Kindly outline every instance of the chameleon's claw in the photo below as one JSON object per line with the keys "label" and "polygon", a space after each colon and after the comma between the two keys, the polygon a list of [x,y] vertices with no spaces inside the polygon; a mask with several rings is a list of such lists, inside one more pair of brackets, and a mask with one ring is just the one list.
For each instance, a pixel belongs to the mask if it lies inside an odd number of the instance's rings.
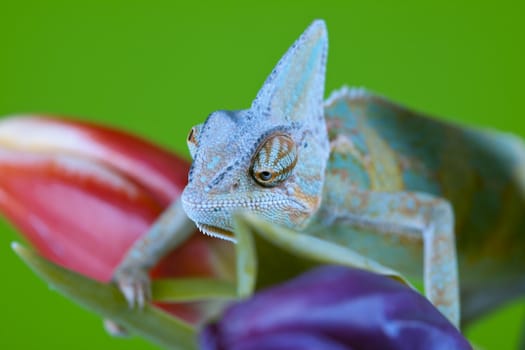
{"label": "chameleon's claw", "polygon": [[139,269],[120,269],[115,272],[114,280],[125,298],[130,308],[142,309],[146,303],[150,301],[152,297],[151,292],[151,282],[148,274],[146,271]]}
{"label": "chameleon's claw", "polygon": [[107,333],[112,336],[115,337],[125,337],[129,336],[129,334],[125,328],[121,325],[109,319],[104,319],[104,327]]}

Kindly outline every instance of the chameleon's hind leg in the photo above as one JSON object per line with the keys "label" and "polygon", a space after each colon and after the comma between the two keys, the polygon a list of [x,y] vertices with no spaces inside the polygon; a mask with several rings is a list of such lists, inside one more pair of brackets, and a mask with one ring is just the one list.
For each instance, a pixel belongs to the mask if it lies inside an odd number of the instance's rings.
{"label": "chameleon's hind leg", "polygon": [[[344,193],[334,187],[328,191],[323,203],[322,210],[319,214],[319,219],[324,226],[331,227],[336,224],[364,230],[378,234],[378,239],[386,240],[400,244],[407,241],[422,241],[423,255],[423,272],[425,293],[430,301],[455,325],[459,326],[459,298],[453,212],[450,204],[445,200],[428,194],[411,192],[378,192],[354,189]],[[390,254],[387,250],[383,254]],[[414,260],[414,264],[421,263]]]}
{"label": "chameleon's hind leg", "polygon": [[160,216],[151,227],[148,232],[135,242],[117,268],[114,274],[113,279],[117,284],[131,307],[138,306],[139,308],[143,306],[145,302],[151,298],[151,290],[148,270],[154,266],[161,258],[185,241],[195,229],[193,222],[188,218],[183,209],[180,199],[171,204]]}

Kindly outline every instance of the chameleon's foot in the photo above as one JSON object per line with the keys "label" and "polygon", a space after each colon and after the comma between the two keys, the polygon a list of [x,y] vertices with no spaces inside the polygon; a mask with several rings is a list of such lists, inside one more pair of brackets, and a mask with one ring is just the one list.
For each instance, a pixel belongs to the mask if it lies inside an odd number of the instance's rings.
{"label": "chameleon's foot", "polygon": [[129,335],[126,329],[121,325],[109,319],[104,319],[103,325],[107,333],[115,337],[125,337],[129,336]]}
{"label": "chameleon's foot", "polygon": [[115,274],[113,279],[126,299],[130,308],[136,308],[141,309],[144,307],[145,303],[151,300],[151,284],[149,276],[147,272],[141,269],[118,269]]}

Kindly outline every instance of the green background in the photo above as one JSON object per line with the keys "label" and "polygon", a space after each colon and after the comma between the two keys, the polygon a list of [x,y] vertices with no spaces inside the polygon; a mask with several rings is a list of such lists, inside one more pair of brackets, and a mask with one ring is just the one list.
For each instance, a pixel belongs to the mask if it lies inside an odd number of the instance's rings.
{"label": "green background", "polygon": [[[522,111],[524,72],[524,4],[523,0],[477,1],[303,1],[291,2],[267,1],[253,2],[246,0],[235,2],[116,1],[4,1],[0,3],[0,115],[27,112],[53,113],[91,120],[119,127],[144,136],[187,156],[185,137],[189,128],[216,109],[238,109],[247,107],[273,66],[288,47],[314,18],[324,18],[328,25],[330,41],[327,80],[327,92],[346,84],[364,86],[417,109],[463,123],[488,126],[525,136],[525,124]],[[9,242],[19,239],[13,229],[1,221],[0,234],[0,349],[75,348],[147,349],[153,347],[140,339],[115,340],[104,334],[98,318],[51,291],[11,253]],[[469,337],[487,349],[511,349],[516,347],[518,330],[525,310],[524,304],[515,303],[483,320],[469,331]]]}

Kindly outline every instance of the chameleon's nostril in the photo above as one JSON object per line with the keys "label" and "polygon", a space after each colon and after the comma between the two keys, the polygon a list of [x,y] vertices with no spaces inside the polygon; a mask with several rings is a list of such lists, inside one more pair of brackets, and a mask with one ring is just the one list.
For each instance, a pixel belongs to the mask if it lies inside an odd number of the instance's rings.
{"label": "chameleon's nostril", "polygon": [[239,187],[239,182],[236,182],[232,184],[231,189],[233,190],[237,190]]}

